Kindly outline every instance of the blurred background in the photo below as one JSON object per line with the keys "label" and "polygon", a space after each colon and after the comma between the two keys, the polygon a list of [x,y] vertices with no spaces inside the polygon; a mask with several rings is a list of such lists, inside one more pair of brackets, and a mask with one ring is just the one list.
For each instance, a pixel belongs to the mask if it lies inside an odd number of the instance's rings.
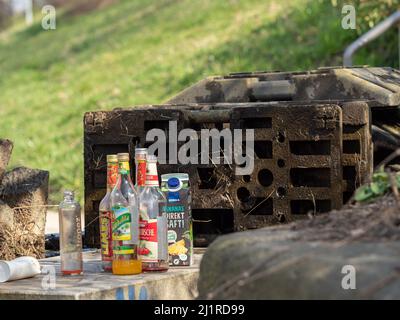
{"label": "blurred background", "polygon": [[[84,1],[72,0],[0,0],[0,137],[12,139],[15,143],[11,167],[20,165],[49,170],[51,179],[51,202],[59,202],[62,188],[76,189],[80,200],[83,194],[83,113],[92,110],[108,110],[116,107],[160,103],[191,84],[207,76],[242,71],[273,70],[289,71],[313,69],[323,66],[342,66],[342,55],[346,46],[399,8],[400,0],[363,0],[351,1],[329,0],[91,0]],[[399,67],[399,29],[393,28],[358,52],[354,58],[354,64]],[[343,30],[342,25],[342,6],[350,3],[356,8],[356,29]],[[42,26],[42,6],[50,4],[56,8],[56,30],[44,30]]]}

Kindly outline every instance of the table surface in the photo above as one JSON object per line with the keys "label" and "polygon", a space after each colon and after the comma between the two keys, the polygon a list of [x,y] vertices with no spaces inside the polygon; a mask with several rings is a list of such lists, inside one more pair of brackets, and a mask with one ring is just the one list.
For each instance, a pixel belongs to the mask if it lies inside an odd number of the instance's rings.
{"label": "table surface", "polygon": [[193,266],[184,267],[172,267],[166,272],[146,272],[139,275],[125,276],[117,276],[102,271],[100,253],[97,249],[83,253],[84,267],[84,274],[77,276],[62,276],[60,272],[60,261],[59,256],[40,260],[43,273],[35,277],[0,284],[0,299],[72,299],[76,300],[107,299],[125,300],[172,299],[194,299],[197,295],[197,284],[199,272],[199,265],[204,252],[204,249],[195,249]]}

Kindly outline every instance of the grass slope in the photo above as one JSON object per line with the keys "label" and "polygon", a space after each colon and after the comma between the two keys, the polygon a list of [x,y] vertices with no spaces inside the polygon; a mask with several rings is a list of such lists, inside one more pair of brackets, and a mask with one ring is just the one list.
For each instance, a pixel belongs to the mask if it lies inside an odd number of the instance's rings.
{"label": "grass slope", "polygon": [[[0,34],[0,136],[12,139],[16,145],[11,166],[23,165],[50,170],[52,200],[59,200],[61,188],[83,190],[82,121],[83,112],[138,104],[159,103],[205,76],[230,72],[264,70],[297,70],[315,68],[326,65],[340,65],[342,50],[361,30],[341,30],[341,6],[334,1],[299,0],[283,1],[261,0],[230,0],[226,1],[206,0],[121,0],[110,6],[83,15],[68,15],[60,11],[57,17],[57,29],[53,31],[42,31],[39,20],[32,27],[23,29],[19,28]],[[356,62],[372,64],[397,64],[393,50],[379,52],[367,49],[358,54]]]}

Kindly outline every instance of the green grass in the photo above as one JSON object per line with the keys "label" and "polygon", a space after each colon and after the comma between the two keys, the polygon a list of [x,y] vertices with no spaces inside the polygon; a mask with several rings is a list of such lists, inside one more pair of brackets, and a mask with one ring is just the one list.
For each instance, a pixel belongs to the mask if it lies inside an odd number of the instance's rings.
{"label": "green grass", "polygon": [[[52,201],[59,201],[62,188],[74,188],[82,198],[83,182],[83,133],[82,120],[84,112],[92,110],[107,110],[116,107],[160,103],[205,76],[233,72],[263,70],[302,70],[328,65],[340,65],[343,48],[380,16],[365,20],[373,10],[367,7],[360,19],[361,27],[357,30],[341,30],[341,6],[332,1],[300,0],[283,1],[261,0],[230,0],[226,1],[208,0],[126,0],[87,14],[71,16],[58,12],[56,31],[43,31],[38,20],[31,28],[14,27],[0,35],[0,136],[12,139],[15,145],[11,167],[22,165],[50,170]],[[398,66],[396,33],[391,33],[378,43],[367,47],[357,55],[356,63]],[[390,2],[385,8],[389,10],[398,3]],[[379,5],[372,3],[374,9]]]}

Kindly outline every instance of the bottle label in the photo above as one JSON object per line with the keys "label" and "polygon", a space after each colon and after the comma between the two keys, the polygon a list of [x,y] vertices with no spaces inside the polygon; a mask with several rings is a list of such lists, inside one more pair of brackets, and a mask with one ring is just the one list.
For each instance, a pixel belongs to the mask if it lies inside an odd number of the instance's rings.
{"label": "bottle label", "polygon": [[112,208],[114,215],[115,218],[113,222],[112,229],[112,234],[113,240],[118,241],[127,241],[131,240],[131,214],[128,208],[126,207],[120,206],[116,206]]}
{"label": "bottle label", "polygon": [[140,220],[140,244],[139,251],[140,259],[144,262],[156,262],[159,260],[167,260],[167,239],[166,235],[167,231],[167,222],[166,217],[158,217],[158,219]]}
{"label": "bottle label", "polygon": [[114,246],[114,255],[123,255],[134,254],[134,248],[132,246],[128,245],[125,246],[121,244],[122,245],[118,245]]}
{"label": "bottle label", "polygon": [[145,185],[148,186],[159,186],[159,183],[157,170],[157,166],[156,162],[148,162],[147,165],[146,180]]}
{"label": "bottle label", "polygon": [[118,177],[118,163],[108,163],[107,166],[107,185],[109,189],[112,189],[116,185]]}
{"label": "bottle label", "polygon": [[153,175],[147,174],[146,178],[148,186],[149,185],[153,185],[158,186],[159,182],[158,180],[158,176],[157,175]]}
{"label": "bottle label", "polygon": [[103,260],[111,260],[113,252],[112,251],[112,219],[111,221],[112,213],[108,211],[106,212],[102,212],[100,216],[100,227],[101,243],[101,247],[103,258]]}
{"label": "bottle label", "polygon": [[130,169],[129,162],[125,161],[121,161],[123,162],[119,162],[119,173],[122,174],[129,174]]}
{"label": "bottle label", "polygon": [[157,229],[157,219],[142,220],[141,218],[140,223],[140,240],[139,255],[142,261],[147,262],[156,262],[158,259],[158,252]]}
{"label": "bottle label", "polygon": [[144,160],[138,160],[137,163],[136,183],[137,186],[144,186],[146,181],[146,161]]}

